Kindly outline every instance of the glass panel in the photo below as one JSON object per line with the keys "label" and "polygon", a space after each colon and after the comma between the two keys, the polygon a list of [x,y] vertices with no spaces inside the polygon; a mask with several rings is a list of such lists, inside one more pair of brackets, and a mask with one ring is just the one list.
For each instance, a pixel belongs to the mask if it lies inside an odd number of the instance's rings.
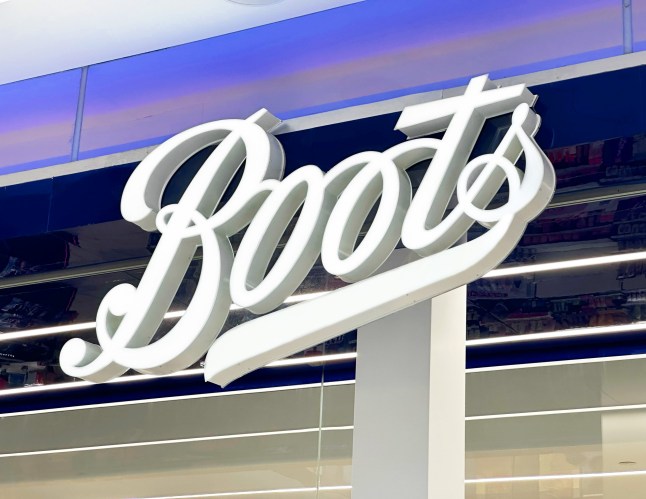
{"label": "glass panel", "polygon": [[[555,149],[547,152],[556,167],[558,182],[554,202],[568,205],[548,209],[535,221],[530,224],[517,249],[511,254],[506,263],[532,263],[634,251],[644,248],[644,229],[642,219],[646,217],[646,196],[584,203],[579,200],[619,194],[628,190],[644,192],[646,185],[642,180],[646,172],[646,136],[640,135],[590,143],[579,146]],[[0,278],[5,278],[56,270],[142,258],[138,265],[144,266],[159,238],[158,234],[145,232],[124,219],[106,223],[87,225],[47,234],[4,240],[0,244]],[[208,151],[195,155],[170,185],[164,203],[178,199],[190,175],[206,159]],[[479,153],[486,152],[496,145],[506,125],[507,119],[491,120],[477,147]],[[412,167],[408,172],[415,190],[427,169],[427,164]],[[469,238],[475,237],[484,230],[476,224]],[[235,248],[243,234],[239,234],[231,238]]]}
{"label": "glass panel", "polygon": [[[58,356],[63,345],[70,337],[79,337],[91,342],[96,342],[96,335],[93,325],[99,305],[109,290],[118,284],[127,283],[137,286],[143,273],[143,268],[127,271],[123,271],[0,290],[0,388],[14,388],[68,382],[73,380],[62,373],[58,365]],[[356,334],[352,332],[308,349],[294,356],[298,358],[305,356],[316,358],[322,355],[352,352],[356,350]],[[318,265],[295,293],[306,298],[310,293],[334,290],[344,283],[326,273]],[[176,311],[187,309],[201,272],[201,259],[191,265],[170,309]],[[233,307],[223,328],[223,333],[241,323],[257,317],[250,312]],[[58,331],[39,335],[39,329],[53,326],[86,324],[91,323],[81,331]],[[170,318],[165,320],[155,338],[159,338],[171,329],[178,319]],[[27,336],[3,338],[4,333],[9,336],[25,332]],[[199,368],[202,363],[197,363],[192,367]]]}
{"label": "glass panel", "polygon": [[[126,282],[136,285],[141,277],[148,256],[157,244],[158,234],[149,234],[126,222],[121,221],[4,242],[5,267],[2,273],[7,283],[26,275],[124,259],[123,263],[129,270],[108,269],[97,275],[91,275],[93,268],[79,270],[90,271],[90,275],[74,279],[61,276],[54,282],[0,289],[0,330],[6,333],[17,332],[58,325],[93,322],[100,302],[108,291],[117,284]],[[646,270],[640,262],[596,267],[592,270],[564,271],[479,280],[469,286],[469,308],[468,339],[474,339],[562,330],[570,328],[634,323],[646,321]],[[548,210],[530,225],[519,246],[506,261],[511,264],[543,262],[635,251],[644,248],[642,221],[646,207],[646,196],[635,198],[596,202]],[[0,350],[4,360],[12,366],[6,372],[16,374],[6,380],[6,386],[14,387],[32,383],[34,363],[40,363],[39,371],[47,367],[56,370],[58,351],[70,333],[0,342]],[[297,292],[302,295],[335,289],[346,284],[327,273],[318,263]],[[356,333],[350,332],[297,355],[316,356],[356,351]],[[184,309],[189,302],[198,279],[201,260],[197,259],[187,275],[172,309]],[[224,330],[251,318],[254,314],[234,309]],[[75,334],[93,341],[95,331],[88,329]],[[48,381],[66,381],[66,377],[44,373]],[[165,322],[161,335],[175,323],[170,320]],[[21,373],[27,363],[27,373]]]}
{"label": "glass panel", "polygon": [[[323,431],[321,435],[319,467],[319,485],[324,488],[351,486],[353,430],[354,418],[354,384],[335,386],[323,385],[321,418]],[[331,490],[324,493],[320,491],[319,497],[335,498],[340,497],[349,497],[350,490]],[[330,376],[329,371],[334,366],[328,365],[323,368],[324,381],[333,381],[333,376]]]}
{"label": "glass panel", "polygon": [[629,199],[615,199],[548,209],[529,225],[519,244],[506,260],[505,264],[545,263],[550,262],[641,251],[645,245],[646,227],[643,223],[646,219],[646,195]]}
{"label": "glass panel", "polygon": [[323,489],[318,492],[317,499],[351,499],[351,490],[335,490]]}
{"label": "glass panel", "polygon": [[608,326],[644,322],[646,318],[646,267],[640,262],[635,263],[608,265],[581,269],[514,276],[509,278],[480,280],[468,286],[469,305],[468,314],[468,338],[473,339],[556,331],[570,328]]}
{"label": "glass panel", "polygon": [[[505,259],[505,264],[541,263],[638,251],[644,248],[644,225],[646,196],[640,195],[646,188],[643,180],[646,173],[646,135],[616,138],[546,151],[555,168],[557,176],[557,189],[551,206],[529,225],[517,248]],[[504,121],[499,121],[488,129],[487,136],[498,136],[505,127]],[[470,232],[469,238],[473,239],[486,230],[476,224]],[[496,140],[487,139],[482,147],[487,151]],[[506,194],[502,191],[500,203]]]}
{"label": "glass panel", "polygon": [[81,70],[74,70],[0,86],[0,174],[11,173],[71,161],[71,145],[78,100]]}
{"label": "glass panel", "polygon": [[[516,499],[520,497],[528,499],[597,497],[611,499],[636,499],[642,497],[645,484],[643,476],[611,476],[615,473],[638,472],[646,469],[644,392],[638,380],[643,378],[646,360],[634,359],[576,365],[560,365],[490,372],[469,373],[467,377],[467,478],[476,481],[491,477],[501,478],[502,482],[470,484],[467,488],[469,499]],[[577,475],[591,473],[611,474],[598,477],[547,478],[551,475]],[[504,479],[513,477],[530,477],[527,481],[515,482]]]}
{"label": "glass panel", "polygon": [[[81,497],[97,497],[110,491],[113,497],[145,497],[302,488],[303,497],[314,494],[320,483],[319,498],[349,498],[352,434],[352,426],[353,385],[272,392],[154,403],[3,418],[2,448],[8,453],[97,445],[179,439],[197,440],[153,445],[7,458],[2,473],[4,491],[14,497],[39,497],[38,492],[63,486]],[[467,374],[467,479],[476,483],[467,484],[468,499],[536,499],[600,497],[610,499],[642,499],[644,476],[611,476],[615,473],[644,471],[646,460],[646,426],[645,393],[641,381],[646,370],[644,358],[572,365],[568,364]],[[570,476],[602,472],[602,477]],[[518,482],[508,481],[515,476],[528,478]],[[501,482],[483,483],[485,479],[497,479]],[[86,430],[70,433],[72,427]],[[241,436],[253,432],[263,433],[246,437]]]}
{"label": "glass panel", "polygon": [[646,369],[646,360],[638,357],[627,360],[597,361],[592,359],[583,363],[563,363],[547,366],[518,368],[510,367],[506,369],[467,373],[467,416],[477,416],[571,410],[600,407],[635,406],[646,404],[646,393],[642,383]]}
{"label": "glass panel", "polygon": [[0,442],[4,459],[0,477],[6,497],[165,497],[177,495],[227,493],[288,489],[306,489],[300,497],[314,499],[317,480],[321,386],[228,396],[161,401],[35,414],[3,418]]}

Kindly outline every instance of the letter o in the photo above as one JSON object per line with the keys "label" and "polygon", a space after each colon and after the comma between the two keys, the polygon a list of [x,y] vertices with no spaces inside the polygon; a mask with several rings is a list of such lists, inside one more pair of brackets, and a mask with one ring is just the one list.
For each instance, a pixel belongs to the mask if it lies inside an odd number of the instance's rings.
{"label": "letter o", "polygon": [[[266,313],[277,307],[296,290],[308,274],[319,255],[324,229],[335,200],[326,190],[322,172],[314,166],[305,166],[295,171],[277,185],[261,206],[248,228],[239,246],[231,271],[230,288],[233,302],[256,313]],[[265,275],[272,256],[290,222],[302,204],[302,209],[294,228],[280,255],[270,271]]]}
{"label": "letter o", "polygon": [[[350,180],[338,199],[326,226],[322,247],[322,262],[327,271],[347,282],[355,282],[369,276],[382,265],[396,246],[400,238],[403,221],[411,201],[411,185],[408,176],[389,159],[381,154],[368,163]],[[370,211],[381,195],[381,197],[375,218],[360,244],[355,248],[359,233]]]}

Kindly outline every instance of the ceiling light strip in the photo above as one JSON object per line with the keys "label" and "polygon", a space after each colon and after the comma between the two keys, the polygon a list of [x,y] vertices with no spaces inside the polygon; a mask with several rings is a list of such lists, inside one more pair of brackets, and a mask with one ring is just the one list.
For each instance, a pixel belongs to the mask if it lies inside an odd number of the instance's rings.
{"label": "ceiling light strip", "polygon": [[[355,351],[350,353],[324,355],[320,356],[309,356],[284,359],[270,363],[266,366],[270,368],[275,368],[304,365],[312,365],[342,361],[355,359],[357,355]],[[73,381],[63,383],[48,385],[37,385],[33,386],[0,390],[0,398],[28,393],[32,393],[79,388],[95,385],[96,384],[88,381]],[[203,368],[195,368],[176,372],[171,374],[161,375],[140,374],[124,376],[108,381],[102,384],[112,384],[138,382],[153,379],[203,375]]]}
{"label": "ceiling light strip", "polygon": [[291,358],[275,361],[267,365],[267,367],[281,367],[316,364],[356,359],[358,353],[354,352],[347,352],[349,353],[332,354],[317,356],[307,356],[295,358]]}
{"label": "ceiling light strip", "polygon": [[[466,340],[466,347],[474,347],[571,338],[641,331],[646,330],[646,321],[633,324],[584,328],[577,328],[551,332],[472,340]],[[646,355],[627,355],[623,356],[607,357],[592,359],[575,359],[571,360],[476,368],[467,369],[467,373],[489,372],[516,369],[576,364],[596,363],[610,361],[644,359]],[[316,364],[356,359],[356,352],[348,352],[348,353],[301,357],[284,359],[270,363],[267,367],[283,367]],[[86,381],[77,381],[51,385],[34,386],[22,388],[8,389],[0,391],[0,397],[20,394],[28,391],[32,394],[36,392],[78,388],[92,385],[94,384]],[[200,375],[204,373],[202,369],[190,369],[163,376],[143,374],[126,376],[109,381],[108,383],[124,383],[135,382],[166,377],[174,377]]]}
{"label": "ceiling light strip", "polygon": [[[479,479],[469,479],[465,480],[465,484],[477,484],[540,481],[571,479],[602,478],[623,477],[642,476],[646,475],[646,470],[639,470],[635,471],[607,472],[578,474],[546,475],[515,477],[487,478]],[[205,494],[162,496],[148,497],[139,499],[185,499],[216,498],[220,497],[224,498],[248,495],[261,495],[299,493],[303,493],[321,491],[337,491],[352,490],[352,485],[345,485],[341,486],[329,486],[276,489],[261,490],[238,492],[228,492]]]}
{"label": "ceiling light strip", "polygon": [[197,494],[185,495],[163,496],[140,498],[138,499],[189,499],[212,498],[224,498],[255,495],[267,495],[316,492],[320,491],[327,492],[352,490],[352,485],[338,485],[336,486],[302,487],[298,488],[271,489],[265,490],[244,491]]}
{"label": "ceiling light strip", "polygon": [[565,415],[591,413],[613,412],[620,411],[642,410],[646,409],[646,404],[633,404],[635,405],[612,406],[605,406],[556,410],[538,411],[518,413],[511,413],[487,415],[465,417],[466,421],[476,421],[491,420],[508,419],[528,417],[540,417],[556,415]]}
{"label": "ceiling light strip", "polygon": [[[466,341],[467,346],[479,346],[545,340],[621,332],[626,332],[642,330],[646,328],[646,322],[637,324],[571,329],[546,333],[541,333]],[[489,278],[564,269],[577,268],[646,259],[646,252],[637,252],[624,254],[565,261],[551,263],[499,269],[487,273],[484,277]],[[4,333],[0,334],[0,342],[4,342],[50,335],[95,329],[96,322],[83,323],[42,328],[24,331]],[[294,295],[288,298],[284,303],[295,303],[316,298],[330,293],[326,291]],[[185,310],[167,312],[164,319],[172,319],[181,317]],[[296,361],[292,364],[285,360],[275,362],[274,366],[298,365],[307,361],[302,360]],[[87,382],[74,382],[74,384],[65,384],[67,388],[86,386]],[[145,375],[138,377],[129,377],[128,381],[143,380]],[[231,309],[241,309],[236,305],[232,305]],[[176,373],[181,376],[185,373]]]}
{"label": "ceiling light strip", "polygon": [[546,481],[572,479],[573,480],[597,478],[631,477],[636,476],[646,476],[646,470],[635,470],[633,471],[608,472],[573,474],[551,475],[523,476],[501,477],[491,478],[469,479],[465,480],[465,484],[486,484],[522,482],[535,481]]}
{"label": "ceiling light strip", "polygon": [[515,336],[507,336],[483,339],[467,340],[466,345],[472,347],[527,342],[572,338],[578,337],[641,331],[646,330],[646,322],[637,322],[639,323],[608,326],[577,328],[553,331],[551,332],[524,334]]}
{"label": "ceiling light strip", "polygon": [[[469,479],[465,480],[465,484],[477,484],[540,481],[571,479],[603,478],[645,476],[646,470],[639,470],[635,471],[609,472],[578,474],[547,475],[516,477],[486,478],[480,479]],[[332,486],[310,487],[262,490],[233,492],[223,492],[219,493],[163,496],[148,497],[139,499],[188,499],[211,498],[223,498],[250,495],[264,495],[298,493],[304,493],[320,491],[339,491],[352,490],[352,485],[344,485],[342,486]]]}
{"label": "ceiling light strip", "polygon": [[646,359],[646,354],[636,354],[632,355],[628,355],[608,357],[603,357],[579,359],[572,359],[555,361],[519,364],[514,364],[499,366],[494,366],[474,368],[470,368],[466,370],[467,374],[484,373],[489,372],[513,370],[524,369],[573,365],[621,361],[640,360]]}
{"label": "ceiling light strip", "polygon": [[87,322],[75,324],[65,325],[41,328],[15,332],[8,332],[0,333],[0,342],[14,341],[20,339],[33,338],[41,336],[53,335],[72,332],[95,329],[97,323],[93,322]]}
{"label": "ceiling light strip", "polygon": [[[469,479],[465,480],[465,484],[488,484],[539,481],[551,481],[555,480],[603,478],[646,476],[646,470],[636,470],[634,471],[608,472],[575,474],[547,475],[508,477]],[[232,497],[248,495],[261,495],[295,493],[303,493],[320,491],[347,490],[353,490],[351,485],[344,486],[320,487],[319,488],[313,487],[282,489],[274,489],[253,491],[204,494],[182,495],[149,497],[144,499],[188,499],[228,497]]]}
{"label": "ceiling light strip", "polygon": [[354,426],[342,426],[318,428],[318,427],[299,429],[258,432],[185,438],[125,443],[54,449],[7,453],[0,454],[0,458],[27,457],[94,451],[98,451],[153,446],[192,443],[251,438],[257,437],[280,436],[312,433],[337,431],[346,431],[353,430]]}
{"label": "ceiling light strip", "polygon": [[[485,278],[503,277],[556,270],[562,270],[617,263],[634,261],[646,259],[646,251],[639,252],[563,261],[550,263],[511,267],[493,270],[483,276]],[[14,340],[94,329],[96,325],[94,321],[85,323],[48,327],[15,332],[0,333],[0,342],[14,341]],[[293,295],[284,300],[286,304],[296,303],[317,298],[327,294],[331,291],[323,291]],[[164,315],[164,319],[174,319],[182,317],[186,310],[170,311]],[[230,310],[241,310],[238,305],[233,304]]]}
{"label": "ceiling light strip", "polygon": [[[29,338],[81,331],[86,330],[91,330],[96,328],[96,322],[85,322],[83,323],[73,324],[40,328],[14,332],[8,332],[0,333],[0,342],[6,342]],[[287,298],[284,303],[288,304],[306,301],[325,295],[330,292],[325,291],[323,292],[316,292],[293,295]],[[185,314],[185,310],[169,311],[164,315],[164,319],[175,319],[180,318]],[[240,306],[234,304],[229,308],[232,310],[242,310]]]}
{"label": "ceiling light strip", "polygon": [[[646,330],[646,321],[634,324],[585,328],[577,328],[545,333],[540,333],[494,338],[471,340],[466,341],[466,347],[473,347],[550,340],[618,333],[641,331]],[[576,359],[572,360],[477,368],[467,369],[467,373],[487,372],[516,369],[575,364],[596,363],[608,361],[646,359],[646,355],[627,355],[592,359]],[[283,367],[332,362],[356,359],[356,351],[347,353],[318,356],[312,356],[284,359],[270,363],[267,367]],[[0,391],[0,397],[20,394],[28,391],[32,393],[40,391],[47,391],[78,388],[93,385],[85,380],[51,385],[47,385],[10,389]],[[167,375],[162,376],[143,374],[127,376],[108,381],[108,383],[124,383],[135,382],[164,377],[170,377],[202,375],[203,369],[190,369]]]}
{"label": "ceiling light strip", "polygon": [[646,250],[640,252],[626,253],[613,255],[560,261],[556,262],[501,268],[493,270],[482,276],[485,278],[494,278],[551,271],[560,270],[569,270],[578,268],[636,261],[646,259]]}

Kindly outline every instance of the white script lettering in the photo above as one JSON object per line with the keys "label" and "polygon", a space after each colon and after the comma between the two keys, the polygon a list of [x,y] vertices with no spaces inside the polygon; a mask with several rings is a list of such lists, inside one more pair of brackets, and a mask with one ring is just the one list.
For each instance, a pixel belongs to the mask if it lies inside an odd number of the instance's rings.
{"label": "white script lettering", "polygon": [[[132,369],[143,373],[168,374],[195,364],[206,352],[205,379],[224,385],[253,370],[417,303],[475,280],[499,264],[516,246],[528,223],[544,209],[554,193],[555,177],[552,165],[533,139],[541,119],[530,109],[536,98],[522,84],[498,89],[484,76],[472,79],[464,95],[404,108],[396,127],[411,139],[382,152],[363,152],[347,158],[325,173],[313,165],[305,166],[284,178],[284,152],[278,140],[269,132],[280,122],[264,109],[246,120],[224,120],[197,126],[166,141],[141,162],[125,186],[121,206],[123,217],[149,231],[159,230],[162,235],[138,287],[119,284],[104,297],[97,314],[98,345],[78,339],[69,340],[61,352],[60,363],[66,374],[97,382],[107,381]],[[325,270],[352,284],[315,299],[272,312],[300,286],[320,255]],[[203,254],[201,274],[194,295],[184,314],[168,333],[152,342],[170,306],[188,267],[201,245]],[[161,207],[161,196],[172,175],[193,154],[214,143],[216,148],[199,170],[177,204]],[[513,112],[510,127],[493,153],[468,160],[486,119]],[[401,267],[377,273],[400,240],[422,258]],[[273,312],[242,324],[218,338],[233,303],[259,314]],[[426,159],[431,162],[414,197],[407,169]],[[300,208],[299,216],[280,255],[268,272],[270,261],[283,234]],[[472,241],[457,244],[476,221],[489,230]],[[217,209],[230,182],[244,164],[241,180],[229,200]],[[507,202],[496,208],[488,207],[505,182],[509,189]],[[229,237],[249,225],[234,258]],[[376,213],[362,241],[356,246],[358,234],[376,203]],[[525,167],[522,171],[515,165],[523,154]],[[442,139],[424,137],[444,130]],[[447,213],[454,193],[458,203]]]}

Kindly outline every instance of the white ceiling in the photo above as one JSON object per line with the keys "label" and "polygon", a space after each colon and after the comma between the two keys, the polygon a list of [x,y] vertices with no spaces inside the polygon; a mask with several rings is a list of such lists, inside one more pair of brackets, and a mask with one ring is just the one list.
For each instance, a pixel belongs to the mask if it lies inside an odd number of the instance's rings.
{"label": "white ceiling", "polygon": [[11,82],[147,52],[246,29],[357,2],[362,0],[113,0],[0,0],[0,84]]}

